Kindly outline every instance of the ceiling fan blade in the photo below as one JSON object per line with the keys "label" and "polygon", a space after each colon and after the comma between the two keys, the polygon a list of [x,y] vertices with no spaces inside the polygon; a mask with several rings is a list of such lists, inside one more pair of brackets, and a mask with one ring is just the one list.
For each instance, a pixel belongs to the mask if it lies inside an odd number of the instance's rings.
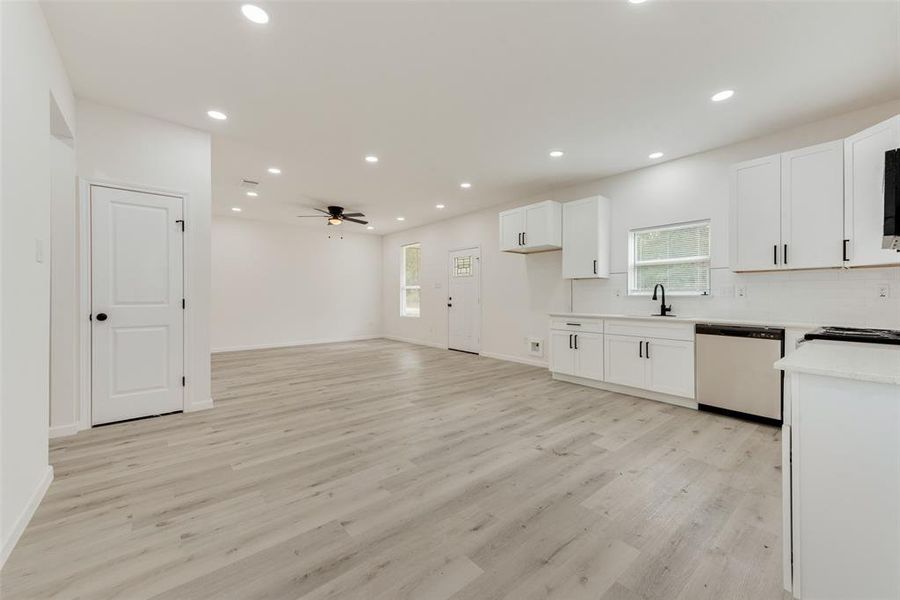
{"label": "ceiling fan blade", "polygon": [[343,220],[352,222],[360,224],[368,224],[368,221],[365,221],[353,218],[348,218],[345,214]]}
{"label": "ceiling fan blade", "polygon": [[297,218],[324,218],[320,215],[297,215]]}
{"label": "ceiling fan blade", "polygon": [[344,218],[345,217],[363,217],[366,215],[365,214],[358,212],[354,212],[356,213],[343,213]]}
{"label": "ceiling fan blade", "polygon": [[331,214],[329,211],[318,208],[314,208],[316,211],[329,215]]}

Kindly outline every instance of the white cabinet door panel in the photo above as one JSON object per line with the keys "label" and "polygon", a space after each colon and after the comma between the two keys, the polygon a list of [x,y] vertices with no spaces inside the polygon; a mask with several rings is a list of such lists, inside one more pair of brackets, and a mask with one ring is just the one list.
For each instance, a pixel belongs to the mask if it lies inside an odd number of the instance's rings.
{"label": "white cabinet door panel", "polygon": [[658,339],[650,339],[645,342],[644,353],[647,358],[646,363],[645,387],[653,391],[689,398],[694,398],[695,394],[694,385],[694,343],[685,341]]}
{"label": "white cabinet door panel", "polygon": [[605,335],[604,362],[604,380],[611,383],[639,388],[644,387],[645,379],[645,365],[646,359],[643,358],[643,339],[634,337],[610,335]]}
{"label": "white cabinet door panel", "polygon": [[900,264],[900,253],[882,248],[884,205],[883,185],[884,179],[884,154],[888,150],[900,147],[900,115],[847,138],[844,142],[844,238],[848,239],[848,266],[865,266],[889,264]]}
{"label": "white cabinet door panel", "polygon": [[602,334],[588,333],[577,333],[575,340],[575,374],[580,377],[602,381],[604,374],[604,361],[603,357],[604,351],[604,337]]}
{"label": "white cabinet door panel", "polygon": [[782,234],[781,262],[783,267],[793,269],[840,267],[842,263],[843,205],[843,140],[839,140],[782,154],[781,178],[782,182]]}
{"label": "white cabinet door panel", "polygon": [[562,260],[563,278],[593,278],[597,259],[598,239],[598,206],[595,198],[586,199],[567,203],[563,205],[563,253]]}
{"label": "white cabinet door panel", "polygon": [[521,248],[521,235],[525,230],[525,214],[523,208],[518,208],[499,213],[500,233],[500,251],[514,251]]}
{"label": "white cabinet door panel", "polygon": [[575,370],[574,332],[562,331],[552,330],[550,336],[550,368],[552,372],[570,375],[575,375]]}
{"label": "white cabinet door panel", "polygon": [[730,268],[735,271],[772,270],[780,267],[781,237],[781,155],[773,155],[736,165],[731,169],[731,203]]}

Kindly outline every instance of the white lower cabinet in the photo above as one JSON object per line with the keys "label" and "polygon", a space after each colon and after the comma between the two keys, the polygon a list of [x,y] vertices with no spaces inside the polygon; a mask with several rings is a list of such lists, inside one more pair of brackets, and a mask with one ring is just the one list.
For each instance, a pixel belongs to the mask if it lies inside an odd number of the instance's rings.
{"label": "white lower cabinet", "polygon": [[607,334],[605,338],[605,381],[611,383],[644,389],[660,393],[694,399],[694,342],[690,341],[615,335]]}
{"label": "white lower cabinet", "polygon": [[551,343],[551,372],[598,380],[603,380],[603,356],[604,346],[602,333],[596,333],[566,330],[552,330],[550,335]]}
{"label": "white lower cabinet", "polygon": [[645,382],[645,370],[646,362],[643,356],[643,339],[627,336],[607,335],[605,339],[605,381],[612,383],[633,387],[643,387]]}
{"label": "white lower cabinet", "polygon": [[694,342],[656,338],[645,340],[644,353],[646,357],[646,375],[645,387],[653,391],[689,398],[694,398]]}
{"label": "white lower cabinet", "polygon": [[575,355],[572,340],[573,333],[569,331],[555,330],[551,330],[550,337],[550,363],[552,372],[568,375],[575,375]]}

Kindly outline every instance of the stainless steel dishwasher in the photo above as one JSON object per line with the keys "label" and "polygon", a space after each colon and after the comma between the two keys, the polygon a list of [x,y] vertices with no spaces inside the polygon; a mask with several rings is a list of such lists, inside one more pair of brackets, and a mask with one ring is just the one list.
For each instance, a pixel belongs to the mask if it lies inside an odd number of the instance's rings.
{"label": "stainless steel dishwasher", "polygon": [[778,424],[782,422],[783,375],[781,371],[773,368],[773,363],[784,355],[784,330],[779,328],[705,324],[696,324],[696,355],[697,399],[700,409],[713,411]]}

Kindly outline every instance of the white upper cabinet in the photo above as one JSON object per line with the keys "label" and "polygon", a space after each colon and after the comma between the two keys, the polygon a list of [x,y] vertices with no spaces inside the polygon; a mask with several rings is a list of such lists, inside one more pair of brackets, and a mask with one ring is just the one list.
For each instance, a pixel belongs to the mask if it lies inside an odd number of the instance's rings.
{"label": "white upper cabinet", "polygon": [[842,263],[843,203],[843,140],[826,143],[781,154],[781,250],[780,261],[783,268],[798,269],[840,267]]}
{"label": "white upper cabinet", "polygon": [[562,248],[562,219],[560,203],[553,201],[545,201],[501,212],[499,216],[500,236],[500,250],[510,252],[525,253],[555,250]]}
{"label": "white upper cabinet", "polygon": [[730,219],[730,266],[733,271],[771,270],[780,268],[781,262],[781,155],[773,155],[735,165],[731,168]]}
{"label": "white upper cabinet", "polygon": [[884,173],[885,151],[900,147],[900,115],[865,130],[844,140],[844,237],[846,246],[846,264],[850,266],[860,266],[894,264],[900,263],[900,255],[895,251],[881,249],[883,230],[884,204]]}
{"label": "white upper cabinet", "polygon": [[609,199],[598,196],[562,204],[563,223],[562,244],[563,249],[562,264],[563,278],[609,278],[610,238],[610,208]]}

